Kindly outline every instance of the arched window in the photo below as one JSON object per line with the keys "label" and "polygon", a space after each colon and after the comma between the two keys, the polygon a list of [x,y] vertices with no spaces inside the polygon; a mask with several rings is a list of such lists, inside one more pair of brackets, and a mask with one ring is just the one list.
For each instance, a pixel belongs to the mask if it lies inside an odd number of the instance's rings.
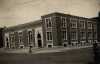
{"label": "arched window", "polygon": [[42,47],[41,35],[39,32],[37,35],[38,47],[42,48],[40,47]]}
{"label": "arched window", "polygon": [[8,42],[8,38],[6,36],[6,42]]}
{"label": "arched window", "polygon": [[38,32],[37,38],[41,38],[41,36]]}
{"label": "arched window", "polygon": [[6,37],[7,48],[8,47],[9,47],[8,37]]}
{"label": "arched window", "polygon": [[32,32],[33,31],[28,31],[28,33],[29,43],[32,42],[33,37]]}

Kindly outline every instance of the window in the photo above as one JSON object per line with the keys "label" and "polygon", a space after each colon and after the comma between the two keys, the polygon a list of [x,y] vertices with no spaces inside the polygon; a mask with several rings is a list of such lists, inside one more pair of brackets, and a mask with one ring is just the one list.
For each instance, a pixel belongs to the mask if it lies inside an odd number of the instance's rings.
{"label": "window", "polygon": [[6,42],[8,42],[8,38],[6,36]]}
{"label": "window", "polygon": [[71,24],[71,28],[77,28],[77,20],[75,19],[71,19],[70,24],[71,22],[70,26]]}
{"label": "window", "polygon": [[13,43],[15,38],[14,39],[14,34],[10,34],[10,39],[11,43]]}
{"label": "window", "polygon": [[52,48],[52,45],[48,45],[48,48]]}
{"label": "window", "polygon": [[93,25],[93,29],[96,29],[97,27],[95,22]]}
{"label": "window", "polygon": [[92,39],[93,35],[92,37],[92,32],[88,32],[88,39]]}
{"label": "window", "polygon": [[47,18],[46,21],[46,27],[48,28],[52,27],[52,24],[50,18]]}
{"label": "window", "polygon": [[32,31],[28,31],[28,35],[29,43],[32,42]]}
{"label": "window", "polygon": [[62,17],[61,20],[62,27],[65,27],[66,29],[66,18]]}
{"label": "window", "polygon": [[84,21],[80,21],[80,28],[85,28],[85,22]]}
{"label": "window", "polygon": [[92,29],[92,23],[90,22],[88,22],[88,29]]}
{"label": "window", "polygon": [[86,36],[85,32],[80,32],[80,39],[85,39],[86,38],[85,34]]}
{"label": "window", "polygon": [[76,40],[77,38],[77,33],[75,32],[71,32],[71,40]]}
{"label": "window", "polygon": [[9,47],[9,40],[7,36],[6,39],[6,46]]}
{"label": "window", "polygon": [[94,32],[94,39],[97,39],[97,32]]}
{"label": "window", "polygon": [[52,40],[52,32],[47,32],[47,40]]}
{"label": "window", "polygon": [[19,41],[21,44],[22,40],[22,37],[20,35],[19,37]]}
{"label": "window", "polygon": [[41,36],[38,32],[37,38],[41,38]]}
{"label": "window", "polygon": [[62,31],[62,36],[63,40],[67,40],[67,32],[66,31]]}
{"label": "window", "polygon": [[10,36],[10,43],[12,49],[15,45],[15,37],[13,33],[11,33]]}
{"label": "window", "polygon": [[19,43],[22,44],[22,36],[23,36],[21,31],[20,33],[19,31]]}

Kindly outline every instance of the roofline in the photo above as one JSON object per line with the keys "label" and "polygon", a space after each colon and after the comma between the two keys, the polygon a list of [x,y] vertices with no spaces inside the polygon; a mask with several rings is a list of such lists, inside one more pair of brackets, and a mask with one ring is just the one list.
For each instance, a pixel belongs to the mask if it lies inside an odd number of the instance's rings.
{"label": "roofline", "polygon": [[30,22],[22,24],[21,24],[14,26],[7,27],[3,30],[6,32],[9,32],[19,30],[23,28],[30,28],[32,26],[36,27],[37,24],[39,24],[39,27],[42,23],[42,20],[37,20],[35,21]]}
{"label": "roofline", "polygon": [[91,20],[91,18],[89,18],[78,16],[70,14],[67,14],[59,12],[53,12],[51,13],[42,15],[41,17],[43,17],[55,15],[61,15],[74,17],[84,19]]}
{"label": "roofline", "polygon": [[33,21],[25,23],[12,26],[6,27],[7,28],[13,28],[19,26],[17,27],[24,25],[26,25],[32,23],[36,23],[34,22],[38,23],[36,22],[41,22],[41,20],[37,20]]}

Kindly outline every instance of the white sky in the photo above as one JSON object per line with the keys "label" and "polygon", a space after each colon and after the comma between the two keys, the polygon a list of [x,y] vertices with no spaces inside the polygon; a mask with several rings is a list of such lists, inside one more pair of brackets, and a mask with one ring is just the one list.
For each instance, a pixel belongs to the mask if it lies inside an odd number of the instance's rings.
{"label": "white sky", "polygon": [[32,21],[39,19],[40,19],[41,16],[45,14],[47,14],[53,12],[59,12],[69,14],[80,16],[86,17],[88,18],[95,17],[97,16],[99,11],[100,11],[100,0],[0,0],[0,27],[5,26],[10,26],[24,23]]}

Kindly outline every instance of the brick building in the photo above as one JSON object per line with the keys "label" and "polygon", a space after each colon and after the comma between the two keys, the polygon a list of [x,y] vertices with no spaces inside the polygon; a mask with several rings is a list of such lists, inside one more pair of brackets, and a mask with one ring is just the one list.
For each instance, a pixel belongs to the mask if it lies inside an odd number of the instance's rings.
{"label": "brick building", "polygon": [[3,29],[4,31],[4,28],[0,28],[0,48],[1,48],[4,46],[3,42],[4,44],[4,39],[3,38],[4,34]]}
{"label": "brick building", "polygon": [[98,32],[97,39],[99,43],[100,41],[100,37],[99,39],[100,35],[100,13],[99,11],[98,17],[91,18],[94,19],[97,21],[97,34]]}
{"label": "brick building", "polygon": [[56,13],[53,13],[41,16],[41,19],[36,21],[23,24],[22,24],[15,26],[5,28],[4,33],[5,48],[22,48],[30,46],[37,47],[48,47],[65,46],[78,46],[76,45],[81,46],[91,45],[96,42],[97,42],[97,20],[93,19],[84,18],[84,17],[75,16],[67,14],[60,13],[54,12]]}
{"label": "brick building", "polygon": [[98,35],[97,34],[98,38],[98,42],[100,42],[100,37],[99,39],[100,35],[100,11],[99,14],[97,18],[96,18],[98,22],[97,23],[97,27],[98,25],[97,29]]}

